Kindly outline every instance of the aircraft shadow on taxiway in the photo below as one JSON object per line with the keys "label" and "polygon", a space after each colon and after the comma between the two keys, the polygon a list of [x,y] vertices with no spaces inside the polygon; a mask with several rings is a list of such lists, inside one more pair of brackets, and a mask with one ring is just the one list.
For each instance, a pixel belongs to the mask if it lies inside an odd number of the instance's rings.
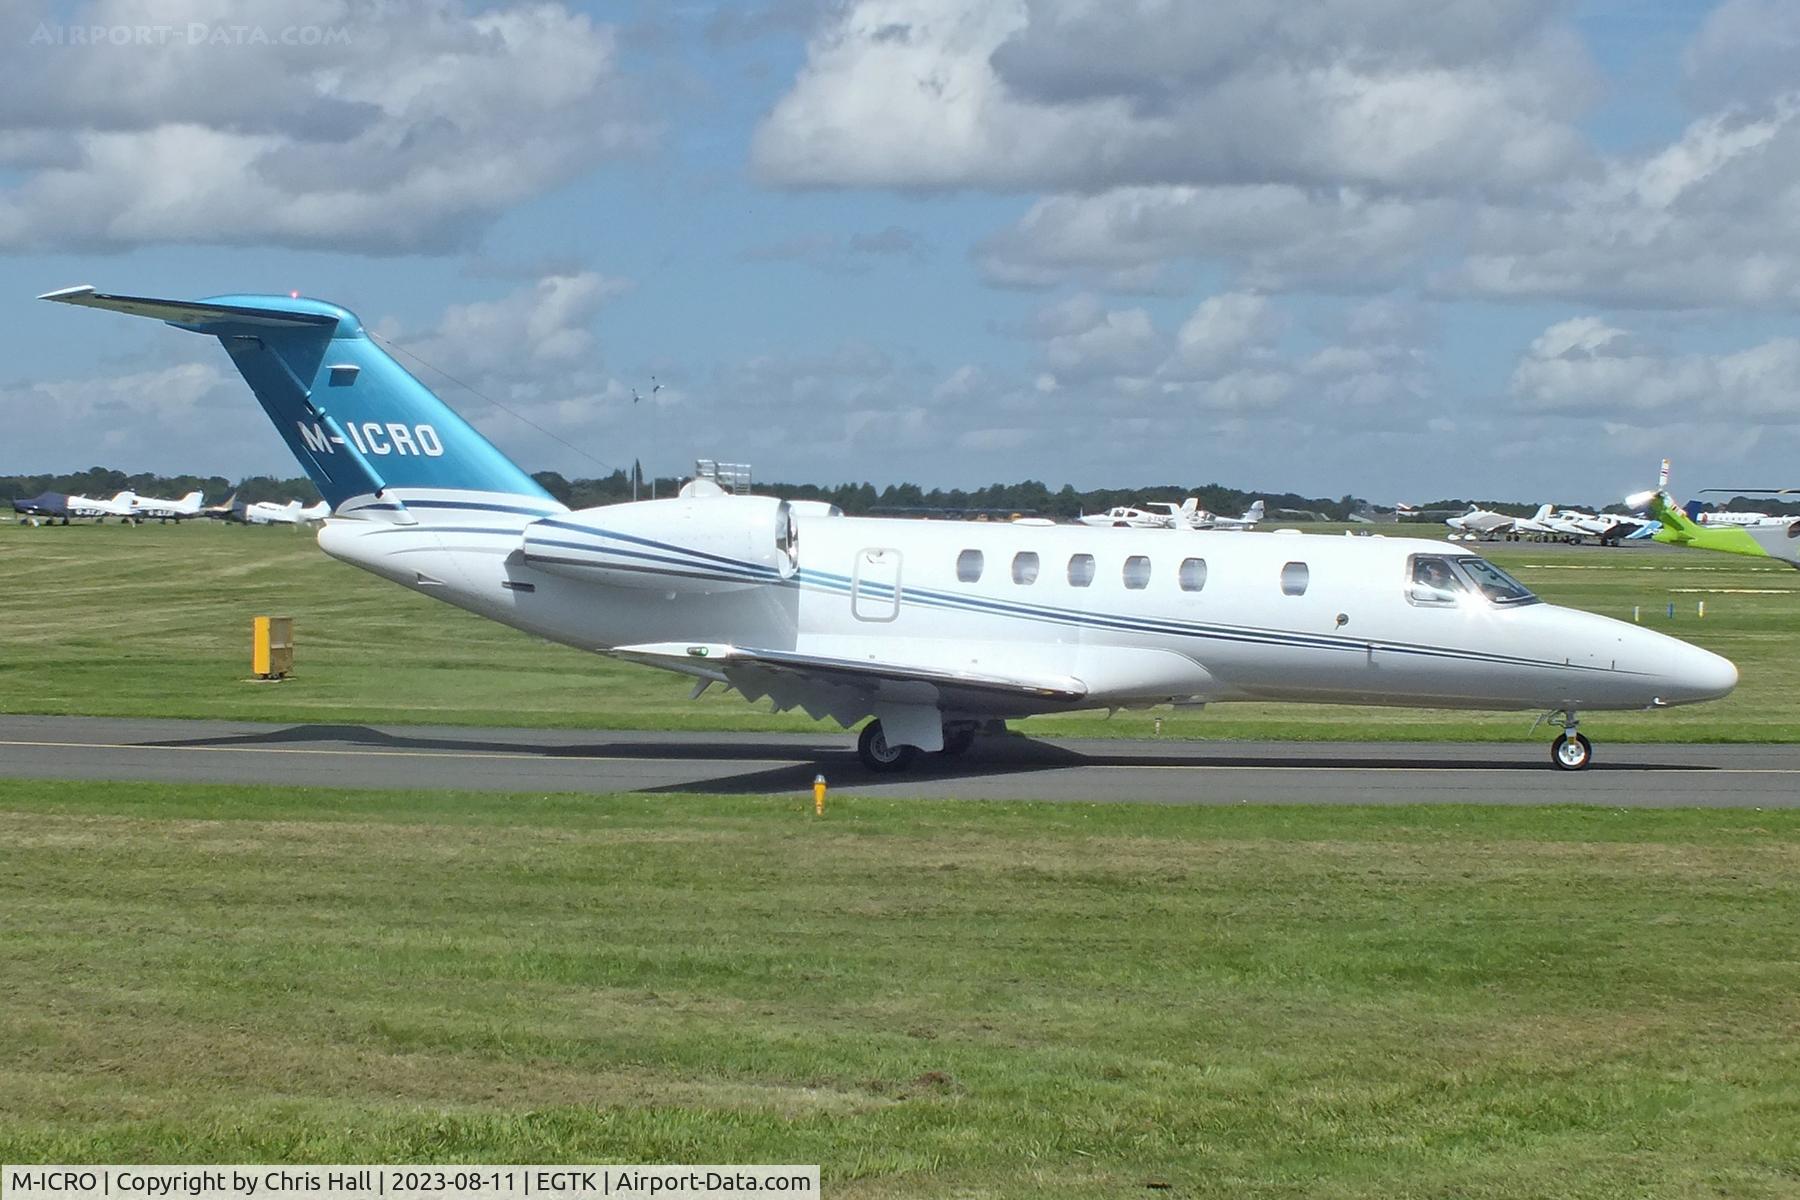
{"label": "aircraft shadow on taxiway", "polygon": [[[1234,753],[1229,745],[1207,744],[1207,749],[1185,749],[1171,743],[1167,753],[1113,753],[1078,750],[1018,734],[979,739],[969,754],[953,757],[924,754],[903,775],[873,775],[861,767],[849,742],[822,747],[818,738],[790,735],[723,735],[719,741],[631,739],[562,743],[486,739],[471,735],[390,732],[361,725],[306,724],[265,731],[145,743],[158,746],[204,748],[307,745],[424,753],[509,755],[554,759],[581,758],[733,763],[771,760],[770,768],[637,789],[646,792],[708,791],[735,794],[755,794],[808,789],[816,773],[823,772],[834,782],[851,786],[891,782],[968,779],[1089,767],[1204,768],[1245,768],[1326,773],[1356,768],[1418,772],[1517,771],[1541,774],[1549,769],[1536,755],[1516,758],[1517,745],[1495,745],[1494,752],[1456,758],[1417,753],[1372,756],[1340,755],[1290,757],[1266,751]],[[1597,762],[1592,770],[1604,772],[1705,772],[1715,769],[1701,763]],[[596,763],[595,789],[606,790],[604,765]]]}

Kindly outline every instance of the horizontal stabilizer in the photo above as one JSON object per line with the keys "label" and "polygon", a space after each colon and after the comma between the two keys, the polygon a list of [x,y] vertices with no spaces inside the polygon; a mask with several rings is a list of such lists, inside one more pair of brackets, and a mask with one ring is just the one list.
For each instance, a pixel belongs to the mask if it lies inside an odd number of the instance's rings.
{"label": "horizontal stabilizer", "polygon": [[43,294],[38,299],[112,311],[159,320],[186,327],[203,327],[220,323],[281,328],[315,328],[335,325],[339,319],[334,315],[194,301],[113,295],[98,292],[89,284]]}
{"label": "horizontal stabilizer", "polygon": [[1746,496],[1753,495],[1786,495],[1800,493],[1800,488],[1788,487],[1780,488],[1710,488],[1700,489],[1701,493],[1716,493]]}

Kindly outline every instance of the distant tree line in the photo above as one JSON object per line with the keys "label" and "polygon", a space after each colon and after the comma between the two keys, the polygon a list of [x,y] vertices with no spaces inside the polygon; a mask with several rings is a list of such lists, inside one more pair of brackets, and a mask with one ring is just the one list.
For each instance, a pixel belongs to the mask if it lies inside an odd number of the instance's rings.
{"label": "distant tree line", "polygon": [[[1323,519],[1344,520],[1353,512],[1371,511],[1367,504],[1350,495],[1336,499],[1305,497],[1292,493],[1245,491],[1214,483],[1202,485],[1173,484],[1079,491],[1069,484],[1055,491],[1041,481],[1029,480],[1017,483],[994,483],[978,489],[927,489],[915,484],[891,484],[879,489],[870,482],[848,482],[830,485],[758,481],[753,488],[756,493],[830,502],[852,515],[881,514],[907,515],[996,513],[1065,518],[1148,501],[1178,501],[1197,495],[1201,507],[1217,513],[1237,514],[1247,509],[1255,499],[1263,499],[1268,510],[1288,509],[1298,513],[1316,513]],[[623,469],[601,478],[569,480],[557,472],[538,472],[533,477],[557,499],[575,509],[632,499],[632,478]],[[682,480],[661,477],[639,483],[638,497],[673,495]]]}
{"label": "distant tree line", "polygon": [[97,466],[81,472],[65,474],[0,475],[0,502],[13,497],[30,497],[49,492],[107,498],[122,491],[164,498],[177,498],[195,490],[204,492],[208,505],[223,502],[234,494],[244,502],[297,500],[310,504],[321,498],[314,484],[306,476],[283,479],[266,476],[247,477],[234,484],[223,476],[132,474]]}
{"label": "distant tree line", "polygon": [[[1800,501],[1785,502],[1774,496],[1750,497],[1738,496],[1726,501],[1701,497],[1709,509],[1745,512],[1762,512],[1774,515],[1800,515]],[[1423,512],[1466,511],[1472,503],[1485,510],[1515,516],[1532,516],[1540,504],[1492,500],[1446,499],[1414,506]],[[1629,510],[1621,501],[1604,505],[1599,511],[1609,513],[1624,513]],[[1591,511],[1588,505],[1555,503],[1557,510]],[[1683,502],[1690,498],[1678,496]]]}
{"label": "distant tree line", "polygon": [[[1221,514],[1238,514],[1262,498],[1272,518],[1281,510],[1287,519],[1308,514],[1341,522],[1354,514],[1391,517],[1392,509],[1377,507],[1349,494],[1335,499],[1230,488],[1217,483],[1078,490],[1068,484],[1056,490],[1037,480],[968,489],[923,488],[915,484],[891,484],[878,489],[871,482],[821,484],[757,483],[752,490],[762,494],[826,501],[851,514],[935,515],[1018,514],[1064,519],[1148,501],[1178,501],[1196,495],[1202,508]],[[0,499],[32,496],[48,491],[105,497],[126,490],[146,495],[178,497],[196,489],[205,493],[208,503],[219,503],[234,495],[247,502],[300,500],[310,504],[320,497],[309,478],[248,477],[234,483],[221,476],[134,474],[97,466],[78,473],[0,476]],[[633,499],[632,474],[619,469],[606,476],[571,480],[554,471],[537,472],[533,477],[557,499],[573,508],[587,508]],[[1493,500],[1443,499],[1415,506],[1424,511],[1465,511],[1472,502],[1487,510],[1522,516],[1534,513],[1538,504]],[[1737,498],[1715,507],[1800,514],[1800,502],[1786,504],[1774,498]],[[638,498],[674,496],[684,479],[663,477],[639,479]]]}

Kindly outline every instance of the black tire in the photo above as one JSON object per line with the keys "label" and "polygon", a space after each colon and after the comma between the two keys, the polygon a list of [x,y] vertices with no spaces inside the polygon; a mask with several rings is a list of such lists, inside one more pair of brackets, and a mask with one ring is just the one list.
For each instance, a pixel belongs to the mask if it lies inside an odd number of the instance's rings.
{"label": "black tire", "polygon": [[906,770],[918,755],[917,746],[891,746],[887,743],[879,721],[870,721],[859,734],[857,750],[860,760],[867,769],[876,773],[894,773]]}
{"label": "black tire", "polygon": [[1584,735],[1577,733],[1572,737],[1566,734],[1559,735],[1552,744],[1551,751],[1552,762],[1558,769],[1568,771],[1578,771],[1588,769],[1592,760],[1592,745]]}
{"label": "black tire", "polygon": [[945,757],[954,757],[967,753],[975,742],[978,731],[976,726],[959,726],[952,728],[946,728],[944,732],[944,744],[939,753]]}

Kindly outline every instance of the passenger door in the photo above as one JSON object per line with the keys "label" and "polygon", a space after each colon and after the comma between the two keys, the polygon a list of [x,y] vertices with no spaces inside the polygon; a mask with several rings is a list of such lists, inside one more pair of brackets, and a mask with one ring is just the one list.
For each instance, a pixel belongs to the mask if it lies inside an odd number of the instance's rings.
{"label": "passenger door", "polygon": [[853,615],[859,620],[871,622],[890,622],[898,617],[901,589],[902,554],[898,549],[870,547],[858,551],[853,570],[851,600]]}

